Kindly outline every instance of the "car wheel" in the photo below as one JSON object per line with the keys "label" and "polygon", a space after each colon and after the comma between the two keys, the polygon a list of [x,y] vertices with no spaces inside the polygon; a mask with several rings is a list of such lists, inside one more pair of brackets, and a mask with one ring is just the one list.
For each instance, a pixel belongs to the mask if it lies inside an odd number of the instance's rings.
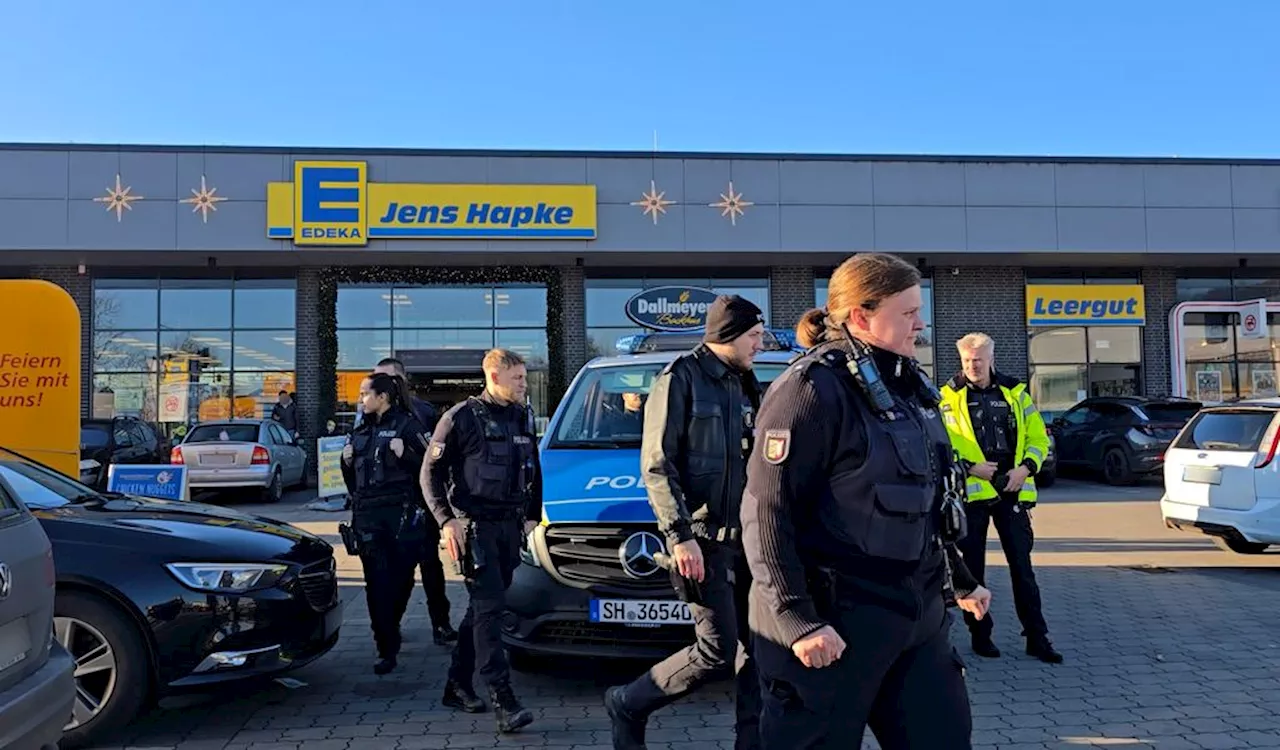
{"label": "car wheel", "polygon": [[75,659],[76,697],[71,721],[65,727],[61,747],[65,750],[99,743],[134,720],[143,708],[151,693],[151,674],[147,649],[135,623],[125,612],[95,596],[73,592],[57,594],[54,622],[55,637]]}
{"label": "car wheel", "polygon": [[1056,481],[1056,472],[1054,471],[1039,473],[1035,478],[1037,488],[1047,488],[1053,486]]}
{"label": "car wheel", "polygon": [[1103,477],[1108,484],[1118,486],[1132,484],[1133,476],[1127,456],[1120,447],[1113,447],[1106,450],[1103,456]]}
{"label": "car wheel", "polygon": [[268,503],[277,503],[283,498],[283,484],[280,470],[278,469],[273,473],[271,482],[269,486],[263,490],[262,497],[263,502]]}
{"label": "car wheel", "polygon": [[1235,537],[1225,537],[1213,536],[1212,538],[1216,546],[1223,550],[1233,552],[1239,554],[1260,554],[1266,551],[1270,545],[1265,543],[1259,543],[1251,542]]}

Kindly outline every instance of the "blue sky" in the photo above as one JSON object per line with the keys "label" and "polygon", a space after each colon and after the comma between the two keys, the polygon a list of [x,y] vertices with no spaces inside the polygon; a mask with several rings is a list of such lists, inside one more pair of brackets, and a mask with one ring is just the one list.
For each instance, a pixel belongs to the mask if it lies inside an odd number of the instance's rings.
{"label": "blue sky", "polygon": [[656,129],[659,150],[1268,157],[1280,156],[1280,54],[1276,54],[1280,1],[1240,0],[1219,4],[1181,0],[1073,0],[1069,2],[778,2],[713,0],[491,0],[485,2],[292,0],[227,2],[14,0],[0,7],[0,141],[228,145],[652,150]]}

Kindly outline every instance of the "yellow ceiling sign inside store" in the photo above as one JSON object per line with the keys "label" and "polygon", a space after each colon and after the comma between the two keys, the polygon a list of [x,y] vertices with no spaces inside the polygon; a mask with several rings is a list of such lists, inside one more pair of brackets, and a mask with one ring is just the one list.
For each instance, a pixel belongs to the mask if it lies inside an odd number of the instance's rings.
{"label": "yellow ceiling sign inside store", "polygon": [[292,183],[268,183],[267,191],[268,238],[290,239],[298,246],[364,246],[372,239],[594,239],[596,235],[596,187],[592,185],[413,184],[369,182],[366,162],[297,161]]}
{"label": "yellow ceiling sign inside store", "polygon": [[1029,326],[1108,325],[1113,326],[1141,326],[1145,324],[1145,299],[1143,286],[1127,284],[1076,284],[1072,285],[1027,285],[1026,290],[1026,318]]}
{"label": "yellow ceiling sign inside store", "polygon": [[0,445],[44,463],[73,478],[79,477],[81,383],[81,317],[75,302],[61,287],[41,280],[0,280],[0,368]]}

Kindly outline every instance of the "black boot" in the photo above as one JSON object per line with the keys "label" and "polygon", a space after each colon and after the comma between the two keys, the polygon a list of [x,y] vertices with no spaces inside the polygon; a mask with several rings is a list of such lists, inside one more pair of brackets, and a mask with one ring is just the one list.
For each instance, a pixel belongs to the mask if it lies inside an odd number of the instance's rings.
{"label": "black boot", "polygon": [[1048,638],[1044,636],[1028,638],[1026,653],[1046,663],[1055,664],[1059,664],[1064,661],[1064,657],[1055,650]]}
{"label": "black boot", "polygon": [[374,664],[374,673],[378,675],[386,675],[395,669],[397,665],[397,660],[395,656],[382,657]]}
{"label": "black boot", "polygon": [[483,713],[486,709],[484,702],[476,695],[471,687],[451,679],[446,684],[442,700],[442,704],[446,707],[464,711],[468,713]]}
{"label": "black boot", "polygon": [[495,711],[499,732],[504,733],[514,732],[530,724],[533,720],[532,712],[520,704],[509,683],[504,682],[493,685],[489,688],[490,699]]}
{"label": "black boot", "polygon": [[613,743],[614,750],[646,750],[645,739],[646,721],[638,719],[624,709],[623,694],[624,688],[616,686],[607,689],[604,696],[604,704],[611,719]]}
{"label": "black boot", "polygon": [[447,622],[445,624],[433,627],[433,640],[436,645],[446,645],[451,644],[457,641],[458,635],[457,631],[451,627]]}
{"label": "black boot", "polygon": [[973,652],[980,656],[988,658],[1000,658],[1001,652],[989,636],[978,636],[974,635],[971,642]]}

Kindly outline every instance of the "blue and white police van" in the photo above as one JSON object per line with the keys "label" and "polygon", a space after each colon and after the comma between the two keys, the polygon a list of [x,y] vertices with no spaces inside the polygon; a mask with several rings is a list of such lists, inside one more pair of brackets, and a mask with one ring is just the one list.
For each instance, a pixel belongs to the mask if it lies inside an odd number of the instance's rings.
{"label": "blue and white police van", "polygon": [[[693,642],[692,618],[687,605],[676,599],[668,573],[654,562],[654,553],[668,551],[648,502],[640,471],[643,407],[653,380],[677,355],[695,347],[702,332],[648,333],[619,339],[617,356],[599,357],[587,363],[570,384],[540,443],[544,493],[544,522],[531,534],[507,596],[502,628],[507,649],[514,655],[567,655],[613,658],[661,658]],[[765,388],[780,375],[798,353],[792,332],[772,330],[765,333],[765,349],[755,359],[755,373]]]}

